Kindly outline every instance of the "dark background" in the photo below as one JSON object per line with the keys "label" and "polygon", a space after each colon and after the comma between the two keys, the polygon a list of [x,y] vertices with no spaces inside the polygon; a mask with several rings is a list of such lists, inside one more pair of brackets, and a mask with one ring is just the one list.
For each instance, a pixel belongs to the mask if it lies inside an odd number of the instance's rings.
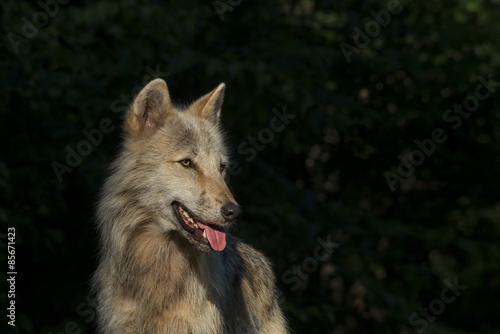
{"label": "dark background", "polygon": [[[133,96],[149,79],[147,67],[158,70],[167,82],[174,102],[188,103],[225,81],[227,86],[223,117],[234,159],[242,169],[230,177],[230,185],[245,213],[233,233],[267,254],[274,262],[282,306],[296,333],[500,333],[498,323],[500,275],[499,233],[500,86],[464,119],[445,122],[447,110],[473,98],[481,77],[500,82],[499,1],[402,1],[396,14],[378,16],[383,25],[368,24],[371,36],[357,38],[359,48],[346,59],[340,46],[355,48],[356,28],[366,35],[365,25],[387,7],[390,1],[218,1],[219,15],[212,1],[70,1],[57,7],[44,23],[44,9],[34,1],[2,1],[1,24],[3,41],[0,59],[0,102],[2,143],[0,161],[1,305],[6,314],[7,227],[16,227],[16,328],[11,328],[2,312],[1,333],[93,333],[94,317],[88,282],[96,266],[96,238],[93,216],[98,190],[120,143],[122,117],[127,102],[120,102],[122,94]],[[54,161],[66,165],[67,147],[76,151],[86,138],[82,131],[93,131],[107,117],[114,127],[70,172],[63,172],[61,182],[54,171]],[[445,131],[446,141],[435,144],[434,151],[390,188],[383,173],[398,173],[400,154],[404,162],[417,147],[415,140],[427,140],[438,127]],[[275,111],[284,109],[295,117],[251,158],[240,149],[252,147],[248,136],[264,138]],[[433,318],[412,314],[431,305],[439,310],[441,292],[455,279],[467,288]],[[340,244],[327,261],[313,260],[319,238]],[[40,26],[36,32],[29,27],[34,15]],[[294,266],[310,270],[291,275]],[[16,48],[11,42],[24,38]]]}

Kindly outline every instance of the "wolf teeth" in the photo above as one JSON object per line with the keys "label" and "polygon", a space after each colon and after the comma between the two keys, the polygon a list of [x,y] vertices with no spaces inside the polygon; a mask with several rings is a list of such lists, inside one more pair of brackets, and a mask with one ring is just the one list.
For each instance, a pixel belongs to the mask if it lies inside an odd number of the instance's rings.
{"label": "wolf teeth", "polygon": [[203,237],[206,238],[206,233],[204,229],[203,232]]}
{"label": "wolf teeth", "polygon": [[189,216],[188,212],[181,209],[180,210],[181,214],[186,218],[188,222],[192,224],[197,228],[199,228],[197,224],[192,217]]}

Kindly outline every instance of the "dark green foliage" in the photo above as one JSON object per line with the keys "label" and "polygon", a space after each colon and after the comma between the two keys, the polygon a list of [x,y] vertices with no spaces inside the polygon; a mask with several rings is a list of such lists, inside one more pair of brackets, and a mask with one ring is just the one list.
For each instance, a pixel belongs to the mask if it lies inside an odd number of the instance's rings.
{"label": "dark green foliage", "polygon": [[[355,26],[364,32],[366,23],[375,19],[370,13],[387,9],[389,1],[218,1],[237,5],[220,18],[211,1],[121,1],[68,2],[15,53],[7,36],[10,31],[22,37],[23,16],[32,22],[33,15],[43,9],[34,1],[3,1],[1,16],[3,43],[0,59],[0,125],[3,142],[0,160],[0,233],[6,233],[9,226],[16,227],[16,328],[9,327],[4,314],[0,333],[93,333],[93,314],[88,283],[96,264],[96,238],[92,214],[99,188],[120,143],[123,110],[135,88],[150,80],[148,73],[157,69],[168,83],[173,100],[186,104],[224,82],[227,86],[223,119],[238,167],[229,183],[245,213],[233,232],[266,253],[273,260],[283,306],[296,333],[418,333],[423,324],[411,325],[408,318],[440,297],[446,280],[469,286],[432,321],[428,321],[425,333],[500,333],[497,320],[500,279],[499,225],[500,122],[500,86],[459,124],[443,120],[447,110],[472,95],[483,78],[500,82],[499,1],[401,1],[402,7],[367,45],[345,58],[340,46],[344,42],[354,47]],[[398,182],[392,192],[383,173],[398,174],[399,158],[419,148],[414,141],[429,139],[436,128],[443,129],[446,137],[404,183]],[[71,173],[64,173],[60,183],[52,167],[54,161],[66,165],[67,146],[76,150],[88,130],[99,129],[102,119],[109,119],[111,129]],[[251,158],[249,136],[259,137],[279,110],[296,116]],[[339,245],[327,261],[311,262],[319,243],[316,238],[335,240]],[[1,267],[1,305],[7,305],[6,264]],[[319,266],[302,279],[288,271],[298,266]],[[6,260],[6,245],[3,237],[0,258]]]}

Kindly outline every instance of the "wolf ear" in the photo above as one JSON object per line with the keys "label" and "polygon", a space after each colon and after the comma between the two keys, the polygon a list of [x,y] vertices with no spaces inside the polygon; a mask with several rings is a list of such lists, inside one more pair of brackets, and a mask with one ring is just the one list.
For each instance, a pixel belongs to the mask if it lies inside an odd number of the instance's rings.
{"label": "wolf ear", "polygon": [[163,125],[167,117],[171,114],[173,114],[173,110],[167,86],[164,80],[160,79],[155,79],[149,83],[143,88],[135,99],[127,115],[126,122],[126,129],[129,135],[134,138],[146,137],[150,135]]}
{"label": "wolf ear", "polygon": [[214,124],[218,124],[219,122],[224,95],[225,89],[225,84],[221,83],[211,92],[200,98],[192,105],[191,109],[194,113],[200,117],[205,118],[209,120]]}

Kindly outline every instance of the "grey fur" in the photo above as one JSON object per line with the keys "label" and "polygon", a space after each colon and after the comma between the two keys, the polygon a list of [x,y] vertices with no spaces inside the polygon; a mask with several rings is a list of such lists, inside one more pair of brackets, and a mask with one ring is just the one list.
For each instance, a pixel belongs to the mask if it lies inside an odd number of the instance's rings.
{"label": "grey fur", "polygon": [[[121,152],[112,165],[112,173],[104,185],[98,207],[98,224],[100,235],[100,262],[94,278],[94,287],[98,295],[99,332],[108,334],[149,333],[203,334],[212,333],[240,334],[245,333],[288,333],[286,322],[277,303],[274,278],[270,262],[262,253],[227,234],[227,246],[221,253],[194,239],[192,235],[181,227],[171,203],[178,202],[203,221],[222,226],[228,232],[229,225],[221,216],[221,204],[228,201],[235,202],[220,172],[221,163],[228,162],[228,157],[219,121],[224,89],[223,83],[184,110],[177,109],[172,105],[166,84],[162,79],[156,79],[148,84],[138,95],[127,115],[125,140]],[[184,159],[191,159],[194,168],[185,168],[178,162]]]}

